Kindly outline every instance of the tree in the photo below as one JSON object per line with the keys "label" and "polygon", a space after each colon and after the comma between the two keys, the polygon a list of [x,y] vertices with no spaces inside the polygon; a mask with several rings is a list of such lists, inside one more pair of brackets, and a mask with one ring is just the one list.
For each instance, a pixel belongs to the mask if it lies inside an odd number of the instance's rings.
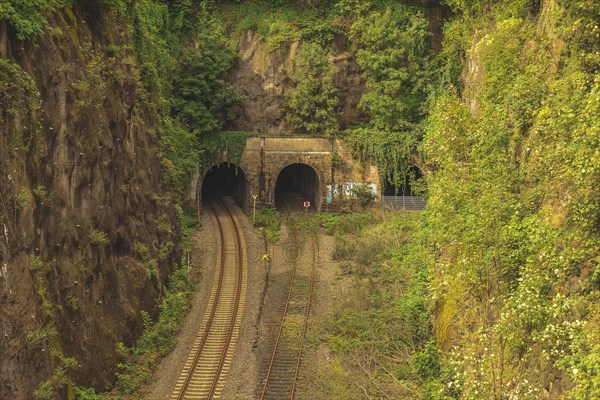
{"label": "tree", "polygon": [[362,69],[369,91],[362,96],[359,106],[371,115],[371,123],[375,128],[390,131],[404,130],[409,126],[420,121],[424,114],[422,109],[425,98],[425,79],[428,42],[429,38],[428,24],[422,14],[406,6],[393,8],[384,12],[374,11],[363,17],[358,18],[351,28],[350,38],[360,46],[357,55],[357,60]]}
{"label": "tree", "polygon": [[221,129],[226,122],[234,118],[233,106],[241,102],[242,97],[230,83],[225,82],[223,76],[236,61],[237,54],[228,47],[226,35],[223,26],[206,12],[201,12],[200,18],[203,20],[198,24],[200,30],[194,47],[185,50],[173,82],[173,99],[172,114],[186,125],[199,136],[203,133]]}
{"label": "tree", "polygon": [[295,89],[287,93],[286,102],[289,109],[288,120],[299,130],[312,134],[322,133],[326,136],[331,136],[336,134],[338,130],[338,125],[335,113],[335,107],[338,103],[337,91],[334,85],[334,79],[335,69],[325,49],[316,43],[304,42],[296,57],[296,62],[294,74]]}

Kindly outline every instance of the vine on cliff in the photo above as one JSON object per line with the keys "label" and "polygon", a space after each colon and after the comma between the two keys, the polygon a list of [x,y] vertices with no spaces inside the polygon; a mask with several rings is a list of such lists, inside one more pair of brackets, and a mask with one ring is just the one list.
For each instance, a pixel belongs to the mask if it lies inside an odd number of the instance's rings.
{"label": "vine on cliff", "polygon": [[[594,28],[600,21],[600,5],[584,2],[553,1],[540,3],[535,1],[496,1],[489,9],[478,8],[478,2],[451,1],[458,16],[447,26],[447,45],[470,53],[473,70],[481,71],[476,94],[469,93],[472,108],[452,89],[439,99],[429,118],[424,147],[432,175],[430,179],[429,219],[436,256],[432,289],[436,302],[435,331],[438,344],[454,351],[443,354],[455,377],[441,392],[460,398],[539,398],[545,389],[552,392],[550,396],[586,399],[600,396],[600,372],[597,367],[598,294],[591,278],[597,269],[600,240],[598,232],[600,217],[600,165],[599,140],[600,86],[597,76],[597,30],[573,30],[573,26]],[[569,382],[559,389],[547,383],[557,373],[563,382]]]}
{"label": "vine on cliff", "polygon": [[3,122],[0,126],[0,130],[7,139],[7,148],[10,157],[15,157],[17,152],[24,151],[28,152],[33,150],[40,138],[41,126],[41,118],[40,114],[41,106],[40,96],[35,82],[30,75],[13,62],[5,59],[0,59],[0,111],[3,116]]}
{"label": "vine on cliff", "polygon": [[422,124],[426,112],[427,88],[427,79],[429,75],[429,61],[428,46],[430,33],[427,23],[421,11],[416,8],[400,4],[390,4],[382,9],[372,6],[354,7],[351,1],[340,1],[339,8],[353,21],[349,29],[349,36],[359,47],[357,59],[367,83],[368,91],[362,95],[359,106],[370,114],[370,120],[366,126],[348,129],[344,134],[344,138],[352,148],[355,155],[364,161],[369,160],[374,161],[379,167],[382,181],[387,180],[398,189],[407,185],[413,160],[417,155],[417,149],[423,135]]}

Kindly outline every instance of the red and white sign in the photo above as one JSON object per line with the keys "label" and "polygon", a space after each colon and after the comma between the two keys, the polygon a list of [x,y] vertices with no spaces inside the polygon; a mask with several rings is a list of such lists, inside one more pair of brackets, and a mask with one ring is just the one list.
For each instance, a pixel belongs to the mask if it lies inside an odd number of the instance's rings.
{"label": "red and white sign", "polygon": [[304,207],[306,208],[310,207],[310,201],[304,201]]}

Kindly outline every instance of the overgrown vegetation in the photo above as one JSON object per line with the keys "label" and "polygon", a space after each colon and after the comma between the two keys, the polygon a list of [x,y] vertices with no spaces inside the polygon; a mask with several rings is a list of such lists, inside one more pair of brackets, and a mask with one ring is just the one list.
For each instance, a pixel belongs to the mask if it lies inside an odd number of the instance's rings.
{"label": "overgrown vegetation", "polygon": [[326,330],[325,338],[333,353],[333,359],[320,369],[320,378],[316,385],[319,398],[353,399],[372,398],[438,398],[429,396],[435,381],[441,374],[441,353],[433,341],[429,321],[430,312],[426,296],[431,255],[427,247],[422,215],[416,214],[365,214],[324,215],[329,232],[336,233],[335,257],[342,262],[343,272],[355,278],[351,294],[347,300],[333,316]]}
{"label": "overgrown vegetation", "polygon": [[361,98],[358,106],[370,114],[370,122],[365,126],[348,129],[344,137],[360,160],[372,160],[378,165],[382,181],[389,181],[397,188],[406,186],[413,159],[417,154],[417,148],[423,136],[422,121],[427,112],[426,105],[428,82],[430,75],[430,51],[429,28],[422,11],[414,7],[398,4],[389,4],[384,8],[378,8],[368,2],[359,6],[352,1],[341,1],[340,5],[352,22],[349,29],[349,38],[358,44],[357,60],[363,71],[368,90]]}
{"label": "overgrown vegetation", "polygon": [[[280,233],[281,221],[280,216],[276,209],[272,208],[262,208],[256,211],[256,217],[254,221],[254,226],[256,226],[259,230],[263,236],[267,243],[273,243],[277,242],[280,238]],[[254,219],[253,215],[249,218]]]}
{"label": "overgrown vegetation", "polygon": [[0,109],[3,113],[3,122],[0,127],[0,131],[5,138],[10,159],[4,162],[14,162],[20,149],[32,152],[40,147],[41,116],[40,118],[41,100],[37,86],[32,77],[17,64],[7,59],[0,59]]}
{"label": "overgrown vegetation", "polygon": [[175,343],[175,336],[188,309],[190,300],[193,293],[193,285],[189,277],[186,265],[182,261],[182,266],[172,274],[160,308],[160,313],[156,322],[148,314],[142,311],[145,330],[142,336],[138,340],[135,347],[130,349],[121,344],[117,347],[122,358],[117,375],[117,389],[124,394],[135,397],[142,385],[148,383],[159,359],[173,350]]}
{"label": "overgrown vegetation", "polygon": [[288,120],[299,130],[313,135],[320,134],[330,138],[338,133],[338,126],[334,110],[338,102],[337,93],[333,80],[335,69],[328,56],[327,50],[317,43],[305,42],[295,58],[295,69],[293,74],[295,86],[294,90],[287,92],[287,105],[289,109]]}
{"label": "overgrown vegetation", "polygon": [[[469,107],[455,90],[450,87],[430,114],[424,148],[431,173],[429,180],[429,222],[437,256],[432,287],[435,303],[435,338],[451,363],[454,378],[439,393],[452,398],[538,398],[545,389],[577,400],[600,396],[600,374],[594,363],[598,353],[598,292],[593,287],[591,276],[597,267],[600,244],[598,225],[600,218],[599,98],[597,29],[574,31],[573,26],[598,26],[600,6],[587,2],[547,1],[497,1],[487,10],[479,2],[449,1],[458,16],[447,26],[446,46],[460,49],[478,62],[483,75],[467,75]],[[546,379],[554,368],[560,370],[566,392],[558,393]]]}
{"label": "overgrown vegetation", "polygon": [[47,23],[45,16],[48,13],[71,5],[72,0],[30,0],[26,1],[0,0],[0,20],[4,20],[14,27],[18,39],[23,41],[36,38],[42,32]]}

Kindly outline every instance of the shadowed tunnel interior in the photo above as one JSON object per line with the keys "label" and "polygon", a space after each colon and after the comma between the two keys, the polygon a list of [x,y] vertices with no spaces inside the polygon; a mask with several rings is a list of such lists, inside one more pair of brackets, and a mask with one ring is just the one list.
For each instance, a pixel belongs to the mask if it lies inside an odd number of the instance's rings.
{"label": "shadowed tunnel interior", "polygon": [[400,180],[400,187],[396,187],[388,178],[386,181],[383,190],[383,196],[411,196],[420,195],[418,189],[418,185],[422,183],[423,174],[417,167],[411,166],[406,177]]}
{"label": "shadowed tunnel interior", "polygon": [[319,179],[315,170],[306,164],[296,163],[285,167],[279,174],[277,178],[275,190],[275,197],[276,207],[281,210],[298,211],[304,210],[303,201],[310,201],[311,205],[309,210],[319,210],[320,188]]}
{"label": "shadowed tunnel interior", "polygon": [[248,207],[248,185],[246,176],[243,170],[235,164],[229,163],[221,163],[208,170],[204,177],[202,184],[202,198],[204,202],[211,197],[223,196],[224,195],[231,196],[242,209],[246,211]]}

